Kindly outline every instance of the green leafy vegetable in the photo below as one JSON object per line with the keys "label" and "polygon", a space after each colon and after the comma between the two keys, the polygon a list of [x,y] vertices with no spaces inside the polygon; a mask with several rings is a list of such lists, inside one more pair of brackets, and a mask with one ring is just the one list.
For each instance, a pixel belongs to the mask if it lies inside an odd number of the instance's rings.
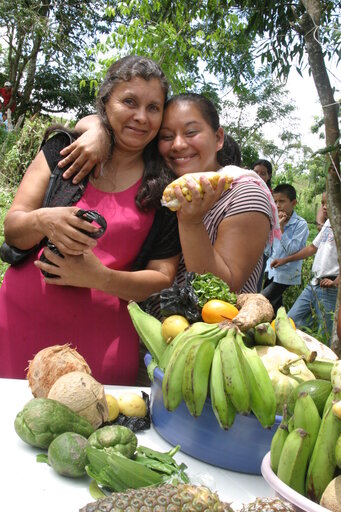
{"label": "green leafy vegetable", "polygon": [[191,284],[196,295],[198,297],[199,305],[202,308],[206,302],[212,299],[217,299],[222,300],[228,302],[232,304],[236,304],[237,297],[236,294],[230,291],[229,287],[223,280],[211,273],[207,273],[203,274],[196,274]]}

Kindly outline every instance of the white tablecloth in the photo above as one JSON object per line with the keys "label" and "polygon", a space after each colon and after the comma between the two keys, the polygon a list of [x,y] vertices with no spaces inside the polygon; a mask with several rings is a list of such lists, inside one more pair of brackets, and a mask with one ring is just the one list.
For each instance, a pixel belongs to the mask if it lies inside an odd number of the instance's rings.
{"label": "white tablecloth", "polygon": [[[24,443],[17,435],[14,429],[14,420],[17,414],[32,397],[27,381],[10,379],[0,379],[1,412],[0,425],[1,454],[0,465],[1,499],[2,505],[0,509],[10,512],[28,511],[41,512],[78,512],[80,508],[93,500],[89,492],[89,478],[71,479],[56,474],[52,468],[46,464],[36,462],[36,455],[43,452]],[[175,457],[178,463],[183,462],[187,465],[189,476],[197,482],[206,483],[211,489],[216,490],[222,500],[234,503],[236,510],[242,502],[249,502],[258,496],[274,496],[274,493],[261,476],[249,475],[230,471],[215,467],[197,460],[179,451]],[[172,447],[151,426],[151,429],[137,434],[140,444],[162,451],[167,451]],[[105,386],[106,392],[116,395],[127,389],[139,392],[141,388],[125,388],[117,386]],[[150,388],[142,388],[148,393]]]}

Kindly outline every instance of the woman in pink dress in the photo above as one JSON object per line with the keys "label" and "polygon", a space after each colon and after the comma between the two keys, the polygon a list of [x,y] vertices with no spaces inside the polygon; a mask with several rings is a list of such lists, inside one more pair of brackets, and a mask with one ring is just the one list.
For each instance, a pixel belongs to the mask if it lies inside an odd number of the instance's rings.
{"label": "woman in pink dress", "polygon": [[[59,134],[49,139],[27,170],[4,223],[7,244],[23,249],[32,247],[46,237],[58,248],[63,257],[45,248],[44,254],[50,263],[39,262],[40,251],[35,252],[23,262],[7,271],[0,292],[0,377],[24,378],[28,362],[40,350],[50,345],[70,343],[85,357],[95,378],[104,384],[135,384],[138,370],[138,337],[133,327],[126,307],[129,300],[141,301],[173,283],[178,263],[180,249],[176,227],[176,217],[160,214],[160,199],[164,186],[172,179],[158,157],[155,138],[160,128],[168,86],[165,77],[158,65],[146,58],[132,56],[121,59],[110,67],[98,95],[98,111],[112,141],[112,150],[100,173],[91,176],[82,197],[71,207],[41,208],[51,172],[61,158],[60,151],[69,144],[66,134]],[[93,233],[97,227],[75,216],[79,208],[98,211],[107,221],[107,230],[97,241],[80,230]],[[41,270],[58,277],[44,278]]]}

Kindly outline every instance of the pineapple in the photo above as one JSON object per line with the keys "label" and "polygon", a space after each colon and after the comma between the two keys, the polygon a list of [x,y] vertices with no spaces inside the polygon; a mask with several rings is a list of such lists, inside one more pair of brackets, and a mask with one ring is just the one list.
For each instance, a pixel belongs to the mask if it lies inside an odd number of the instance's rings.
{"label": "pineapple", "polygon": [[105,498],[98,500],[83,507],[79,512],[118,512],[120,511],[131,512],[233,512],[229,505],[220,501],[218,495],[206,487],[187,484],[180,484],[176,485],[168,484],[164,484],[156,487],[146,487],[138,489],[133,489],[123,492],[116,492]]}
{"label": "pineapple", "polygon": [[253,502],[248,504],[243,507],[240,512],[295,512],[295,508],[289,503],[278,498],[258,498]]}
{"label": "pineapple", "polygon": [[219,178],[223,176],[225,179],[225,185],[224,190],[229,189],[233,180],[234,179],[224,174],[217,172],[200,172],[196,173],[191,173],[185,174],[175,180],[166,187],[163,193],[161,204],[169,208],[170,210],[175,211],[179,209],[179,202],[176,197],[174,193],[174,189],[177,185],[180,187],[183,195],[189,203],[192,199],[191,192],[187,185],[187,178],[194,180],[196,187],[199,191],[202,197],[203,195],[203,191],[200,182],[200,177],[205,176],[210,182],[211,186],[215,189],[219,180]]}

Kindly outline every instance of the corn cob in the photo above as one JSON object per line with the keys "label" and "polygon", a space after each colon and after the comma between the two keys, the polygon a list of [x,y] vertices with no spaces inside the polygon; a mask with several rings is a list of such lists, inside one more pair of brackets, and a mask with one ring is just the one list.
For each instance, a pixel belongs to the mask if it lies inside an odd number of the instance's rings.
{"label": "corn cob", "polygon": [[233,178],[225,174],[222,174],[218,172],[199,172],[197,173],[188,173],[176,179],[165,188],[161,201],[162,206],[167,206],[170,210],[175,211],[179,209],[180,205],[174,191],[175,187],[179,186],[183,195],[189,203],[192,201],[192,195],[187,183],[187,179],[192,179],[195,183],[197,189],[203,198],[204,193],[199,179],[204,176],[208,179],[214,190],[217,186],[218,182],[221,177],[225,177],[225,183],[224,190],[230,188]]}

